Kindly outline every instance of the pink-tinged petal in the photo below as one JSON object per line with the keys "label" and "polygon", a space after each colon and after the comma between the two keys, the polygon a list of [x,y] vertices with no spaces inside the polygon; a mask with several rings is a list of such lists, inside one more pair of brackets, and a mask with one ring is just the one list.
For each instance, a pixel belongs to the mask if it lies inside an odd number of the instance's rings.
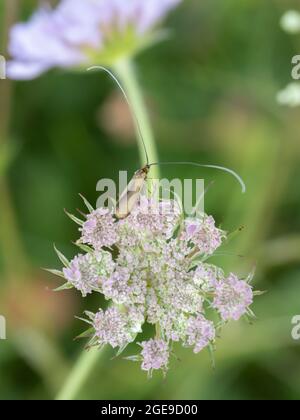
{"label": "pink-tinged petal", "polygon": [[168,364],[169,356],[169,349],[167,344],[164,340],[160,339],[150,339],[149,341],[145,341],[141,343],[142,350],[141,355],[143,360],[142,363],[142,369],[147,371],[151,371],[153,369],[166,369]]}
{"label": "pink-tinged petal", "polygon": [[77,289],[81,291],[82,295],[85,296],[90,293],[95,289],[98,289],[104,278],[110,277],[114,269],[114,263],[111,256],[108,252],[103,251],[95,254],[78,255],[71,261],[69,267],[63,268],[63,272],[65,279]]}
{"label": "pink-tinged petal", "polygon": [[94,219],[90,219],[86,221],[85,224],[85,228],[88,229],[94,229],[96,227],[97,223],[98,222]]}
{"label": "pink-tinged petal", "polygon": [[195,224],[189,224],[191,225],[187,226],[187,232],[189,236],[190,237],[191,237],[196,233],[198,226]]}

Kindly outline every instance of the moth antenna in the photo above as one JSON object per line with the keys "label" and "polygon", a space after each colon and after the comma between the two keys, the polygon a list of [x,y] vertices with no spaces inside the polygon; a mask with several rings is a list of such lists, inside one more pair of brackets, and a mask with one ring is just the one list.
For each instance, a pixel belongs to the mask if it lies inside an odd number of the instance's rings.
{"label": "moth antenna", "polygon": [[138,134],[139,137],[143,145],[144,150],[147,164],[148,167],[149,163],[149,158],[142,132],[140,125],[132,105],[126,92],[125,89],[114,73],[107,68],[99,65],[100,66],[93,66],[88,68],[87,71],[100,70],[101,70],[107,73],[115,82],[121,91],[129,107],[132,116],[135,123]]}
{"label": "moth antenna", "polygon": [[194,162],[190,162],[186,161],[187,162],[159,162],[150,164],[149,167],[153,166],[170,165],[185,165],[194,166],[198,167],[215,169],[220,170],[224,172],[226,172],[230,174],[238,181],[242,188],[242,193],[246,193],[246,187],[245,183],[241,177],[233,170],[229,168],[221,166],[215,165],[206,164],[202,164]]}

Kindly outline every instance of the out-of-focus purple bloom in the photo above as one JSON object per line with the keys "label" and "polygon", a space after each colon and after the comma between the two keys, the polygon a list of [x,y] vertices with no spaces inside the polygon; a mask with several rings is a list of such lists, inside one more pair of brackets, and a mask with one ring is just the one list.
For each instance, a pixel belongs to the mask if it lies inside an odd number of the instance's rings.
{"label": "out-of-focus purple bloom", "polygon": [[130,303],[130,295],[132,288],[129,284],[129,280],[131,275],[130,269],[124,267],[120,267],[115,271],[111,277],[106,279],[103,283],[103,293],[106,299],[112,299],[115,304],[121,304]]}
{"label": "out-of-focus purple bloom", "polygon": [[228,278],[216,283],[215,293],[215,297],[212,306],[219,311],[221,316],[224,321],[233,320],[237,321],[246,313],[247,309],[253,302],[253,292],[251,286],[244,281],[238,279],[237,275],[231,274]]}
{"label": "out-of-focus purple bloom", "polygon": [[13,79],[32,79],[53,67],[68,68],[107,63],[95,62],[96,57],[101,57],[101,53],[114,42],[114,37],[117,33],[121,56],[136,52],[132,51],[122,52],[121,35],[132,29],[136,40],[132,49],[137,49],[142,42],[138,41],[155,25],[166,15],[168,11],[177,5],[181,0],[62,0],[55,10],[45,6],[39,9],[28,22],[15,24],[10,33],[9,50],[12,60],[8,65],[8,76]]}

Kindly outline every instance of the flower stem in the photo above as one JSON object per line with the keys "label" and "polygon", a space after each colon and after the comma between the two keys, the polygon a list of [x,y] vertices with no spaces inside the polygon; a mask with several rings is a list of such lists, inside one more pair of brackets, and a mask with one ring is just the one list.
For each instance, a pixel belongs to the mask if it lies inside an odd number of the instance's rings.
{"label": "flower stem", "polygon": [[85,384],[89,376],[94,369],[96,364],[103,358],[106,351],[107,347],[100,350],[97,348],[91,348],[89,351],[85,350],[82,352],[70,373],[66,381],[57,396],[55,400],[74,400],[78,394],[80,390]]}
{"label": "flower stem", "polygon": [[[127,60],[123,60],[116,63],[114,69],[118,76],[121,80],[131,105],[133,111],[138,122],[143,139],[142,140],[138,134],[138,145],[141,165],[147,164],[145,148],[149,159],[149,163],[153,163],[158,162],[158,156],[157,149],[148,114],[144,100],[137,78],[135,70],[131,61]],[[152,178],[159,180],[160,176],[158,166],[153,166],[151,179]]]}

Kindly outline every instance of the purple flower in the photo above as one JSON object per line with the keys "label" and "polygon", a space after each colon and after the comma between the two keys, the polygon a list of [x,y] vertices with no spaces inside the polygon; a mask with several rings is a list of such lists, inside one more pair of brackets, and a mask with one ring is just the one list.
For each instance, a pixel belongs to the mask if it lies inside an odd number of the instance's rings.
{"label": "purple flower", "polygon": [[129,324],[129,320],[124,313],[120,312],[117,308],[111,307],[104,312],[101,308],[95,316],[93,323],[98,345],[109,344],[114,348],[117,347],[122,347],[129,343],[133,340],[135,336],[130,329]]}
{"label": "purple flower", "polygon": [[150,339],[149,341],[145,341],[141,343],[142,350],[141,355],[143,360],[142,363],[142,369],[148,371],[155,369],[166,369],[168,364],[169,355],[169,351],[167,343],[161,339]]}
{"label": "purple flower", "polygon": [[37,11],[28,23],[19,23],[13,26],[10,35],[9,52],[13,59],[8,65],[8,74],[11,79],[31,79],[37,77],[42,73],[53,67],[73,67],[79,65],[84,59],[84,53],[67,42],[60,36],[62,30],[55,18],[55,13],[48,9],[42,8]]}
{"label": "purple flower", "polygon": [[81,291],[83,296],[85,296],[90,293],[95,289],[99,289],[103,280],[108,276],[110,276],[114,268],[114,263],[110,253],[102,251],[93,254],[89,253],[84,255],[78,255],[70,262],[68,267],[63,269],[63,274],[66,280],[76,288],[76,289]]}
{"label": "purple flower", "polygon": [[213,265],[200,263],[197,267],[194,273],[193,280],[195,285],[200,287],[204,292],[208,292],[214,290],[217,284],[217,281],[224,278],[224,274],[222,270],[219,268]]}
{"label": "purple flower", "polygon": [[[113,44],[119,42],[120,56],[130,55],[140,48],[146,33],[166,15],[168,11],[177,5],[181,0],[62,0],[56,8],[42,7],[36,11],[28,22],[15,24],[10,32],[9,49],[12,60],[8,65],[8,76],[13,79],[33,79],[53,67],[68,68],[73,68],[96,64],[109,64],[99,62],[98,58],[104,57],[104,52],[109,52],[110,47],[115,51]],[[122,35],[125,40],[127,32],[133,30],[135,36],[131,51],[124,40],[124,51],[122,51]]]}
{"label": "purple flower", "polygon": [[212,216],[207,216],[205,215],[201,218],[190,218],[185,221],[185,225],[186,229],[183,234],[183,238],[193,243],[198,249],[202,253],[207,255],[211,255],[222,245],[222,240],[225,236],[225,232],[215,227],[215,222]]}
{"label": "purple flower", "polygon": [[124,267],[120,267],[113,273],[111,277],[106,279],[103,283],[103,293],[106,299],[112,299],[113,303],[120,304],[130,303],[130,298],[131,288],[129,284],[130,275],[130,271]]}
{"label": "purple flower", "polygon": [[213,322],[209,321],[202,315],[198,315],[195,319],[195,317],[190,317],[187,323],[185,344],[188,346],[194,346],[194,353],[197,353],[204,349],[205,347],[215,339],[215,330]]}
{"label": "purple flower", "polygon": [[170,200],[166,200],[158,201],[152,198],[148,198],[144,196],[141,196],[139,205],[137,205],[133,211],[129,220],[136,229],[147,233],[161,235],[167,237],[171,236],[179,221],[181,213],[181,211],[176,201]]}
{"label": "purple flower", "polygon": [[87,216],[87,220],[80,229],[82,236],[81,234],[80,242],[84,244],[88,244],[93,246],[97,250],[101,249],[104,246],[109,247],[113,245],[117,242],[118,238],[116,224],[114,220],[113,216],[109,210],[105,208],[100,208],[95,210]]}
{"label": "purple flower", "polygon": [[227,321],[231,319],[236,321],[240,319],[240,317],[246,313],[247,309],[253,302],[253,292],[251,287],[245,281],[239,280],[237,276],[231,273],[229,277],[221,281],[216,284],[214,300],[212,306],[218,310],[223,320]]}

